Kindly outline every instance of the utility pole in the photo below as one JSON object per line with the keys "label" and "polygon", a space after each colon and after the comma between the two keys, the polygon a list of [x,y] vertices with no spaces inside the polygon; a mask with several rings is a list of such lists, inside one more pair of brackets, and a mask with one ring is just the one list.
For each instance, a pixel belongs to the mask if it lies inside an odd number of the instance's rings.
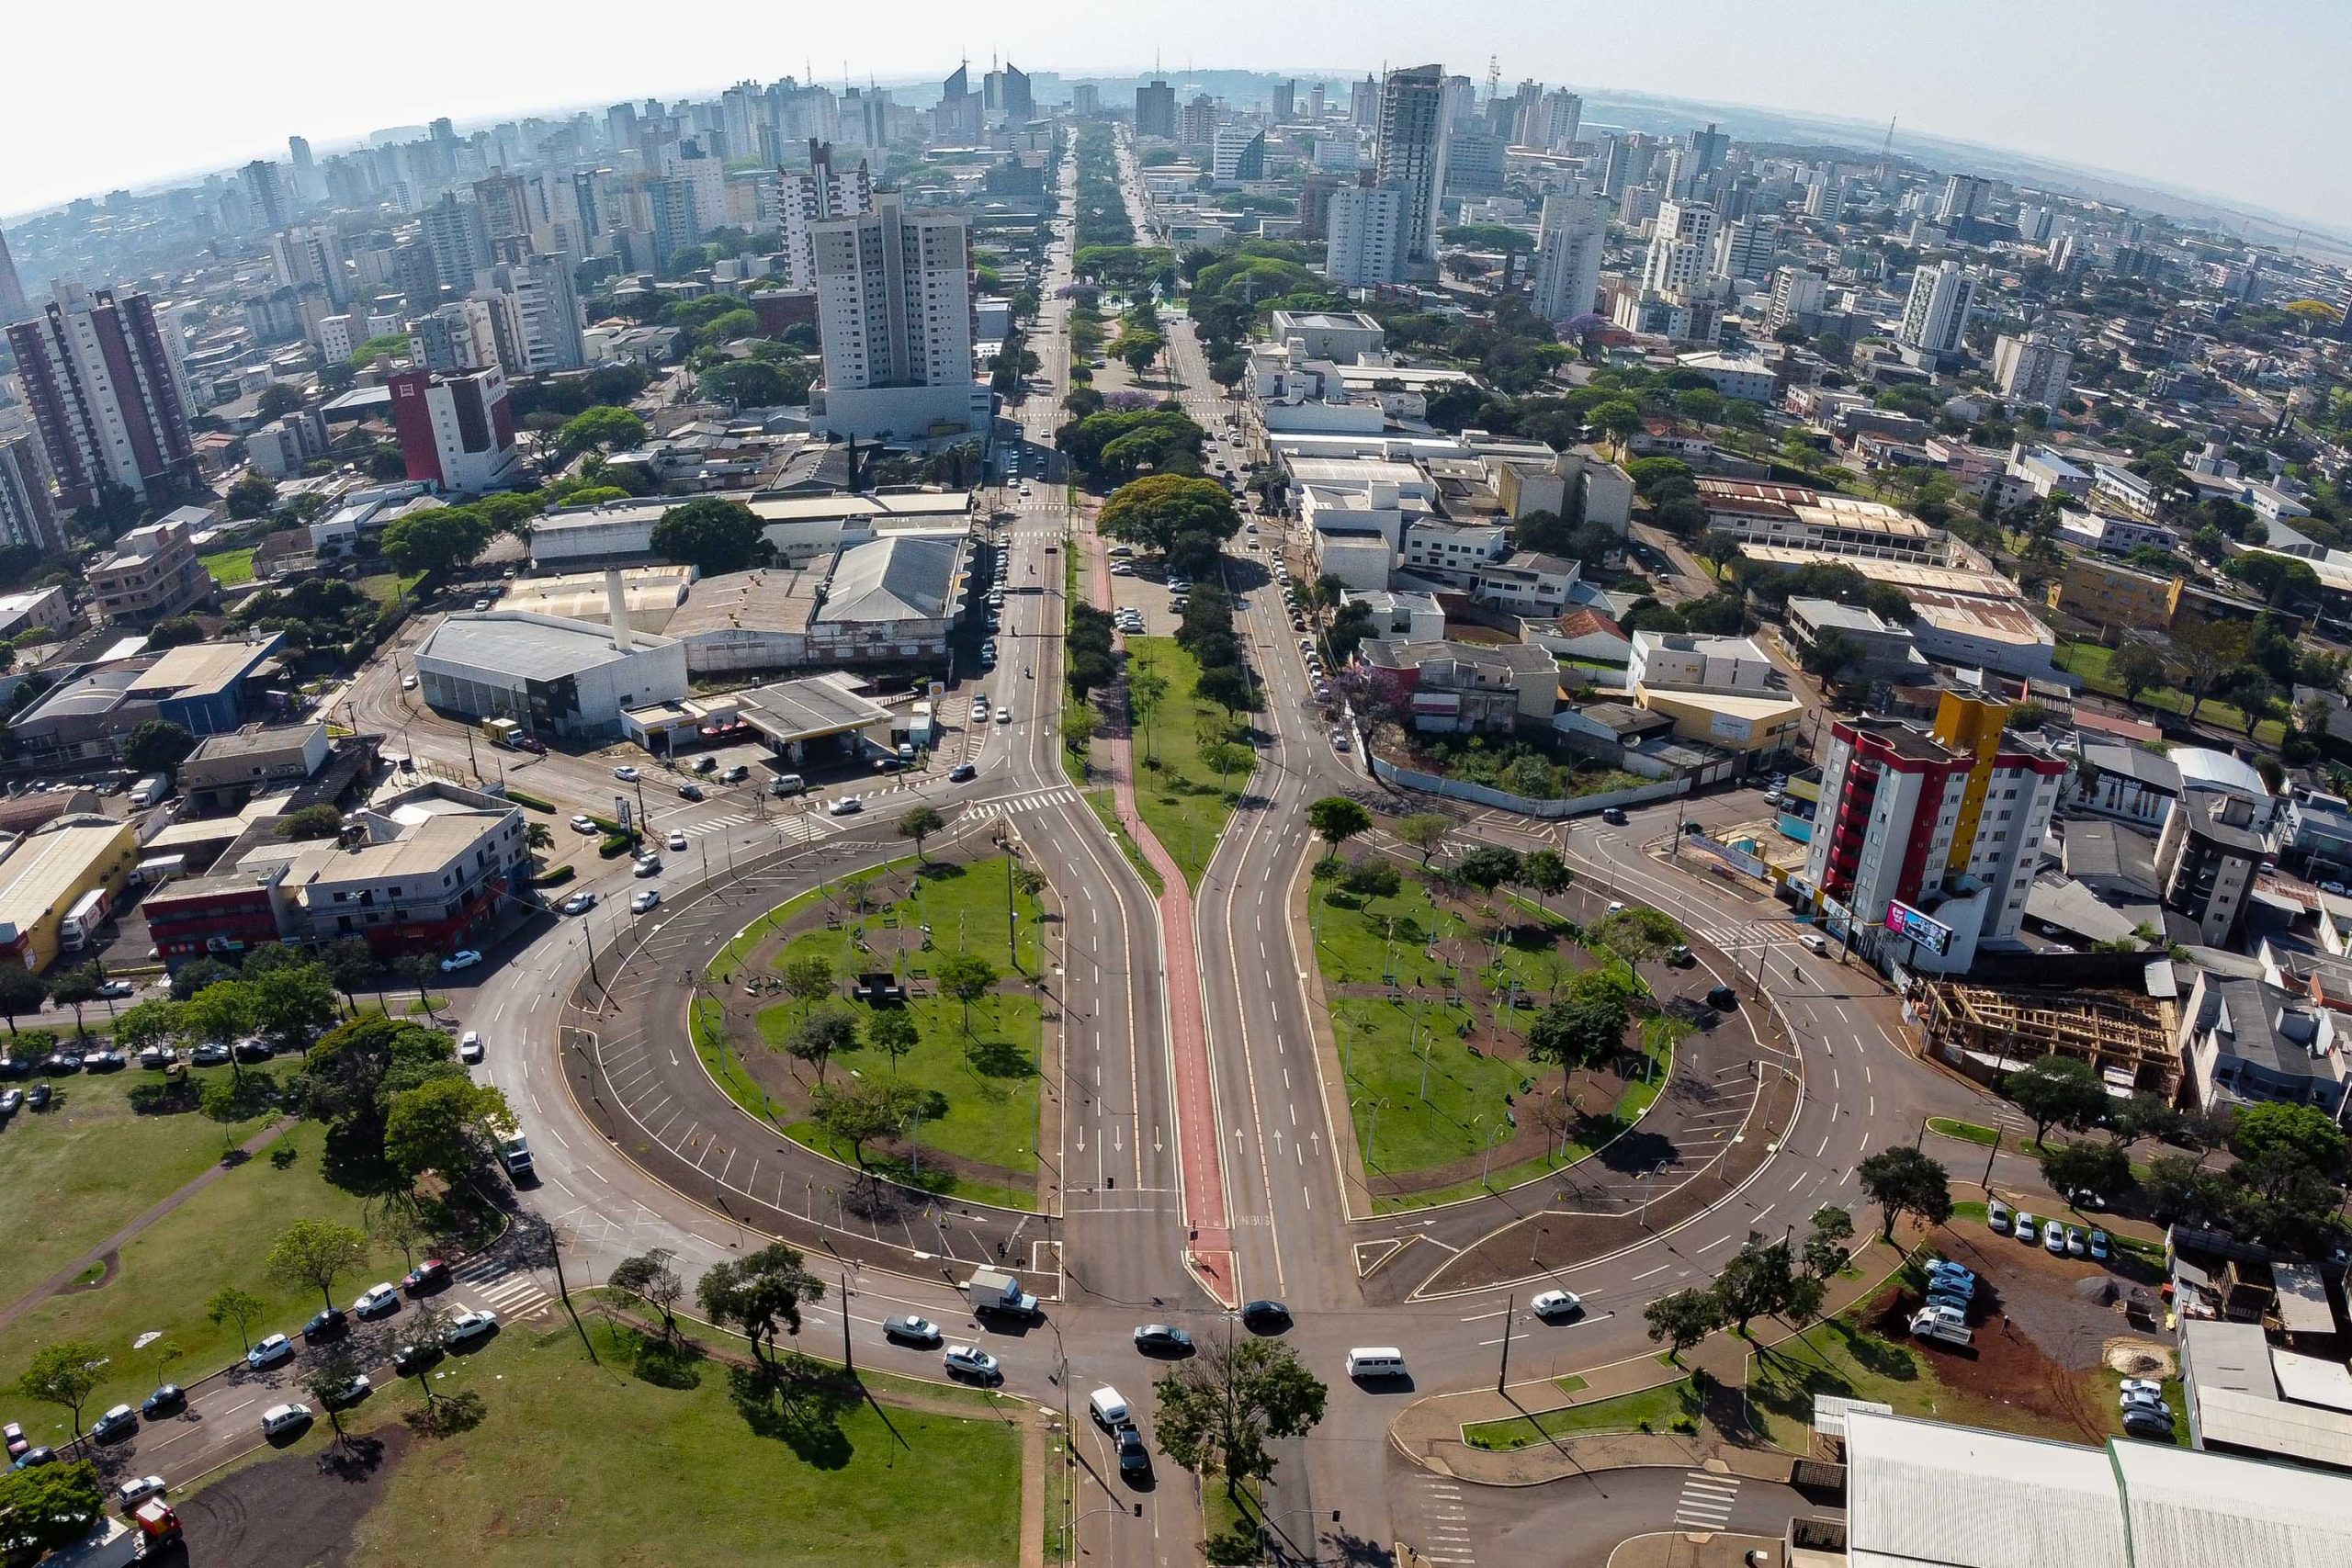
{"label": "utility pole", "polygon": [[850,1294],[844,1268],[841,1275],[841,1316],[844,1367],[854,1373],[854,1366],[851,1337],[849,1307]]}
{"label": "utility pole", "polygon": [[1515,1292],[1507,1299],[1507,1308],[1505,1315],[1505,1332],[1502,1342],[1496,1389],[1498,1394],[1503,1392],[1507,1379],[1509,1356],[1515,1316]]}

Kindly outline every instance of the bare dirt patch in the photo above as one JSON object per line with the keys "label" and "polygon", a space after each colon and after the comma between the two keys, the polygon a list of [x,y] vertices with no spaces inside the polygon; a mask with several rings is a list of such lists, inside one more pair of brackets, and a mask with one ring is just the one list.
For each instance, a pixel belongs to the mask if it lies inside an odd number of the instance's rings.
{"label": "bare dirt patch", "polygon": [[203,1564],[234,1564],[241,1568],[339,1568],[347,1562],[357,1523],[379,1502],[392,1469],[414,1444],[411,1433],[395,1423],[389,1425],[338,1450],[288,1454],[244,1469],[174,1505],[184,1529],[189,1562]]}

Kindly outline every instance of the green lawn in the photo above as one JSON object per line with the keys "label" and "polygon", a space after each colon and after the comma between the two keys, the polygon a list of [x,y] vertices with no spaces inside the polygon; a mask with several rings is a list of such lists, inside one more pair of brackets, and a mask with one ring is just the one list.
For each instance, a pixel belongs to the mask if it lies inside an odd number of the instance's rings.
{"label": "green lawn", "polygon": [[[545,1330],[509,1326],[487,1350],[443,1363],[454,1369],[438,1392],[475,1391],[486,1404],[481,1425],[458,1437],[428,1440],[392,1469],[382,1498],[354,1531],[351,1562],[359,1568],[429,1568],[458,1543],[471,1568],[573,1568],[583,1562],[723,1568],[758,1561],[838,1568],[998,1568],[1020,1558],[1021,1445],[1018,1432],[975,1400],[969,1416],[892,1408],[814,1393],[779,1410],[739,1406],[729,1367],[710,1362],[662,1363],[639,1376],[631,1336],[592,1322],[593,1363],[570,1324]],[[367,1419],[380,1425],[414,1402],[413,1379],[371,1399]],[[323,1448],[324,1423],[302,1445]]]}
{"label": "green lawn", "polygon": [[[2188,718],[2195,705],[2197,721],[2243,732],[2246,729],[2246,716],[2240,708],[2212,697],[2194,705],[2189,694],[2172,687],[2140,692],[2136,705]],[[2115,650],[2093,642],[2062,642],[2056,650],[2054,662],[2062,669],[2081,677],[2091,690],[2120,699],[2124,695],[2121,685],[2107,673]],[[2256,743],[2276,749],[2283,739],[2286,727],[2277,719],[2266,719],[2255,725],[2252,737]]]}
{"label": "green lawn", "polygon": [[[1439,1002],[1392,1003],[1383,999],[1341,998],[1331,1005],[1332,1021],[1341,1054],[1360,1148],[1368,1144],[1366,1163],[1375,1174],[1401,1175],[1477,1155],[1503,1121],[1506,1095],[1517,1095],[1534,1072],[1528,1065],[1470,1053],[1459,1032],[1469,1018],[1466,1010]],[[1422,1098],[1426,1058],[1427,1100]]]}
{"label": "green lawn", "polygon": [[389,604],[404,596],[413,604],[418,585],[423,580],[424,573],[410,574],[404,577],[393,572],[385,572],[362,578],[356,583],[359,589],[383,604]]}
{"label": "green lawn", "polygon": [[1203,720],[1224,721],[1225,710],[1193,694],[1199,666],[1171,637],[1128,638],[1129,675],[1147,669],[1158,671],[1168,682],[1168,694],[1147,722],[1139,717],[1135,730],[1136,810],[1195,889],[1247,778],[1228,775],[1221,784],[1216,771],[1202,761],[1199,732]]}
{"label": "green lawn", "polygon": [[[141,1114],[133,1109],[133,1090],[158,1091],[161,1077],[134,1068],[121,1074],[54,1078],[57,1098],[46,1112],[19,1112],[0,1133],[0,1231],[10,1242],[0,1260],[0,1305],[8,1304],[216,1162],[226,1148],[242,1143],[263,1125],[262,1117],[223,1125],[192,1110],[168,1114]],[[224,1067],[193,1073],[197,1082],[228,1070]]]}
{"label": "green lawn", "polygon": [[1164,878],[1145,856],[1139,845],[1119,818],[1114,792],[1106,787],[1086,791],[1085,798],[1138,875],[1157,899],[1165,889]]}
{"label": "green lawn", "polygon": [[[85,1418],[119,1401],[137,1402],[158,1382],[154,1350],[134,1351],[132,1343],[144,1333],[158,1332],[186,1353],[168,1369],[171,1381],[187,1382],[225,1366],[243,1352],[243,1343],[233,1322],[216,1328],[205,1319],[205,1303],[218,1289],[236,1284],[268,1303],[253,1335],[294,1331],[322,1303],[307,1287],[288,1291],[268,1281],[262,1262],[277,1237],[297,1219],[319,1216],[358,1226],[363,1219],[361,1200],[326,1185],[320,1171],[323,1127],[310,1122],[286,1134],[298,1155],[282,1171],[266,1156],[251,1160],[192,1196],[182,1207],[122,1248],[119,1270],[96,1291],[52,1297],[0,1332],[0,1382],[12,1382],[40,1346],[69,1337],[92,1342],[112,1358],[103,1384],[92,1396]],[[395,1278],[404,1266],[396,1248],[379,1247],[369,1264],[337,1284],[337,1300],[345,1303],[379,1279]],[[37,1442],[62,1440],[72,1433],[65,1412],[20,1401],[18,1416]]]}
{"label": "green lawn", "polygon": [[198,561],[222,587],[232,587],[250,582],[254,575],[252,564],[255,548],[249,547],[198,556]]}
{"label": "green lawn", "polygon": [[1428,954],[1433,940],[1461,935],[1460,924],[1451,916],[1441,916],[1423,884],[1408,876],[1396,896],[1360,899],[1324,879],[1315,882],[1310,909],[1320,971],[1327,984],[1391,984],[1432,989],[1443,984],[1449,967]]}
{"label": "green lawn", "polygon": [[1647,1389],[1523,1417],[1474,1424],[1464,1428],[1464,1438],[1471,1447],[1504,1450],[1526,1448],[1546,1438],[1648,1430],[1661,1433],[1676,1429],[1679,1423],[1695,1423],[1702,1410],[1701,1395],[1688,1378]]}

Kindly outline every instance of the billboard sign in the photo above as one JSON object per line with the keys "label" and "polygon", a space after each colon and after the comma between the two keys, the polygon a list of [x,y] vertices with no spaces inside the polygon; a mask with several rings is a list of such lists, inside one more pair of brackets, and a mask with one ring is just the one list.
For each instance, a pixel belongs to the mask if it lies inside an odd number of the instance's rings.
{"label": "billboard sign", "polygon": [[1951,929],[1931,919],[1920,911],[1898,900],[1890,900],[1883,925],[1889,931],[1914,942],[1926,951],[1940,956],[1947,953],[1952,934]]}

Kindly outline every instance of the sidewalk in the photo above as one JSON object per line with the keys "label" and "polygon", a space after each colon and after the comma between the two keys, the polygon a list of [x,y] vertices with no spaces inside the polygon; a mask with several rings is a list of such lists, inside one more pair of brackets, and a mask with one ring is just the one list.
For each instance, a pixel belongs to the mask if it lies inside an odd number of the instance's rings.
{"label": "sidewalk", "polygon": [[[1238,1307],[1237,1263],[1232,1247],[1211,1074],[1206,1046],[1191,891],[1183,873],[1142,818],[1136,804],[1131,737],[1123,728],[1097,738],[1106,751],[1118,818],[1161,878],[1162,889],[1156,899],[1161,924],[1178,1148],[1180,1152],[1184,1218],[1191,1234],[1186,1262],[1212,1296],[1227,1308]],[[1091,527],[1074,536],[1073,546],[1086,550],[1088,597],[1098,608],[1112,604],[1108,563]]]}
{"label": "sidewalk", "polygon": [[[1575,1373],[1587,1385],[1570,1395],[1553,1378],[1429,1397],[1408,1406],[1391,1427],[1391,1441],[1404,1456],[1437,1472],[1474,1483],[1510,1486],[1536,1484],[1590,1471],[1645,1464],[1692,1466],[1712,1461],[1750,1478],[1785,1481],[1796,1456],[1775,1449],[1726,1444],[1707,1434],[1605,1433],[1553,1438],[1509,1452],[1474,1448],[1462,1438],[1465,1427],[1584,1405],[1678,1382],[1693,1371],[1704,1371],[1719,1388],[1744,1388],[1755,1348],[1796,1337],[1774,1318],[1753,1323],[1754,1341],[1722,1330],[1685,1353],[1679,1368],[1650,1353]],[[1851,1258],[1856,1270],[1832,1280],[1820,1317],[1832,1318],[1878,1292],[1904,1258],[1902,1249],[1872,1237]]]}

